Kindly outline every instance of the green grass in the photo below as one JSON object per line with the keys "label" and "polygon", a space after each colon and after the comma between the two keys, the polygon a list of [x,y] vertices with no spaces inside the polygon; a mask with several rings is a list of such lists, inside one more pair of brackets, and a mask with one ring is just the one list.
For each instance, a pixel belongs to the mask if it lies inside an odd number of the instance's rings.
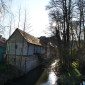
{"label": "green grass", "polygon": [[59,85],[79,85],[81,76],[82,75],[78,69],[77,68],[78,64],[75,62],[73,63],[72,64],[73,68],[68,72],[65,72],[60,75],[59,76],[59,80],[58,78]]}

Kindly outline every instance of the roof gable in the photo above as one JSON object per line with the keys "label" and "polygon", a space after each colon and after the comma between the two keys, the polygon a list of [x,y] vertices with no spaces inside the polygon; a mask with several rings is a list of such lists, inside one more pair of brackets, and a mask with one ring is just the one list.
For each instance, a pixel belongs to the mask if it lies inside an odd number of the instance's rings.
{"label": "roof gable", "polygon": [[21,34],[24,39],[29,43],[41,46],[41,43],[38,41],[40,40],[31,35],[17,28],[14,32],[10,37],[8,40],[10,39],[13,34],[17,31]]}

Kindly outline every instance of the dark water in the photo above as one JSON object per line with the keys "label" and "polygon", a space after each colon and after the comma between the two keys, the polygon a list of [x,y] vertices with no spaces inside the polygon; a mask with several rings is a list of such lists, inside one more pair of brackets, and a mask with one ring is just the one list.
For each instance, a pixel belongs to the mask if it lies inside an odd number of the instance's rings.
{"label": "dark water", "polygon": [[43,71],[42,67],[39,67],[29,72],[23,76],[19,78],[12,80],[12,82],[9,82],[5,85],[13,85],[11,84],[16,85],[35,85],[36,82],[39,78],[43,72],[44,70]]}
{"label": "dark water", "polygon": [[85,81],[82,81],[83,82],[79,84],[81,85],[85,85]]}
{"label": "dark water", "polygon": [[6,84],[4,85],[57,85],[56,81],[57,79],[55,74],[52,70],[44,69],[40,66],[41,67],[38,67],[35,69],[29,72],[23,76],[19,78],[12,80],[13,81],[9,83],[9,82]]}

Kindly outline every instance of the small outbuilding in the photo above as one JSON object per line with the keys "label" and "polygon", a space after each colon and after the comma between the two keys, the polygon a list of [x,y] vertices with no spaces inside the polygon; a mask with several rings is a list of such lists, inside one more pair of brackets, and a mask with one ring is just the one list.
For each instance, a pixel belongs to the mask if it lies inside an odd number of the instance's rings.
{"label": "small outbuilding", "polygon": [[45,49],[44,48],[39,41],[40,40],[31,35],[17,28],[14,32],[9,38],[7,41],[7,53],[6,51],[7,55],[7,62],[12,65],[15,66],[20,69],[24,72],[27,72],[33,69],[38,66],[40,61],[38,61],[42,59],[41,54],[42,56],[45,52]]}
{"label": "small outbuilding", "polygon": [[4,59],[2,58],[4,58],[4,54],[6,54],[6,39],[1,36],[3,35],[0,35],[0,61],[1,63]]}

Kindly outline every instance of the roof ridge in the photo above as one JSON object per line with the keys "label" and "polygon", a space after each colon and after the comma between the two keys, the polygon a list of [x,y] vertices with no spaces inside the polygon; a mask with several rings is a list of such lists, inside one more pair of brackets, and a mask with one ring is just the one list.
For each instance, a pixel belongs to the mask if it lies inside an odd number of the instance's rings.
{"label": "roof ridge", "polygon": [[41,45],[41,43],[40,43],[38,38],[35,37],[30,34],[29,34],[26,32],[18,28],[15,30],[18,30],[27,42],[30,43],[38,45]]}
{"label": "roof ridge", "polygon": [[39,40],[39,39],[32,35],[18,28],[17,27],[18,30],[23,32]]}

